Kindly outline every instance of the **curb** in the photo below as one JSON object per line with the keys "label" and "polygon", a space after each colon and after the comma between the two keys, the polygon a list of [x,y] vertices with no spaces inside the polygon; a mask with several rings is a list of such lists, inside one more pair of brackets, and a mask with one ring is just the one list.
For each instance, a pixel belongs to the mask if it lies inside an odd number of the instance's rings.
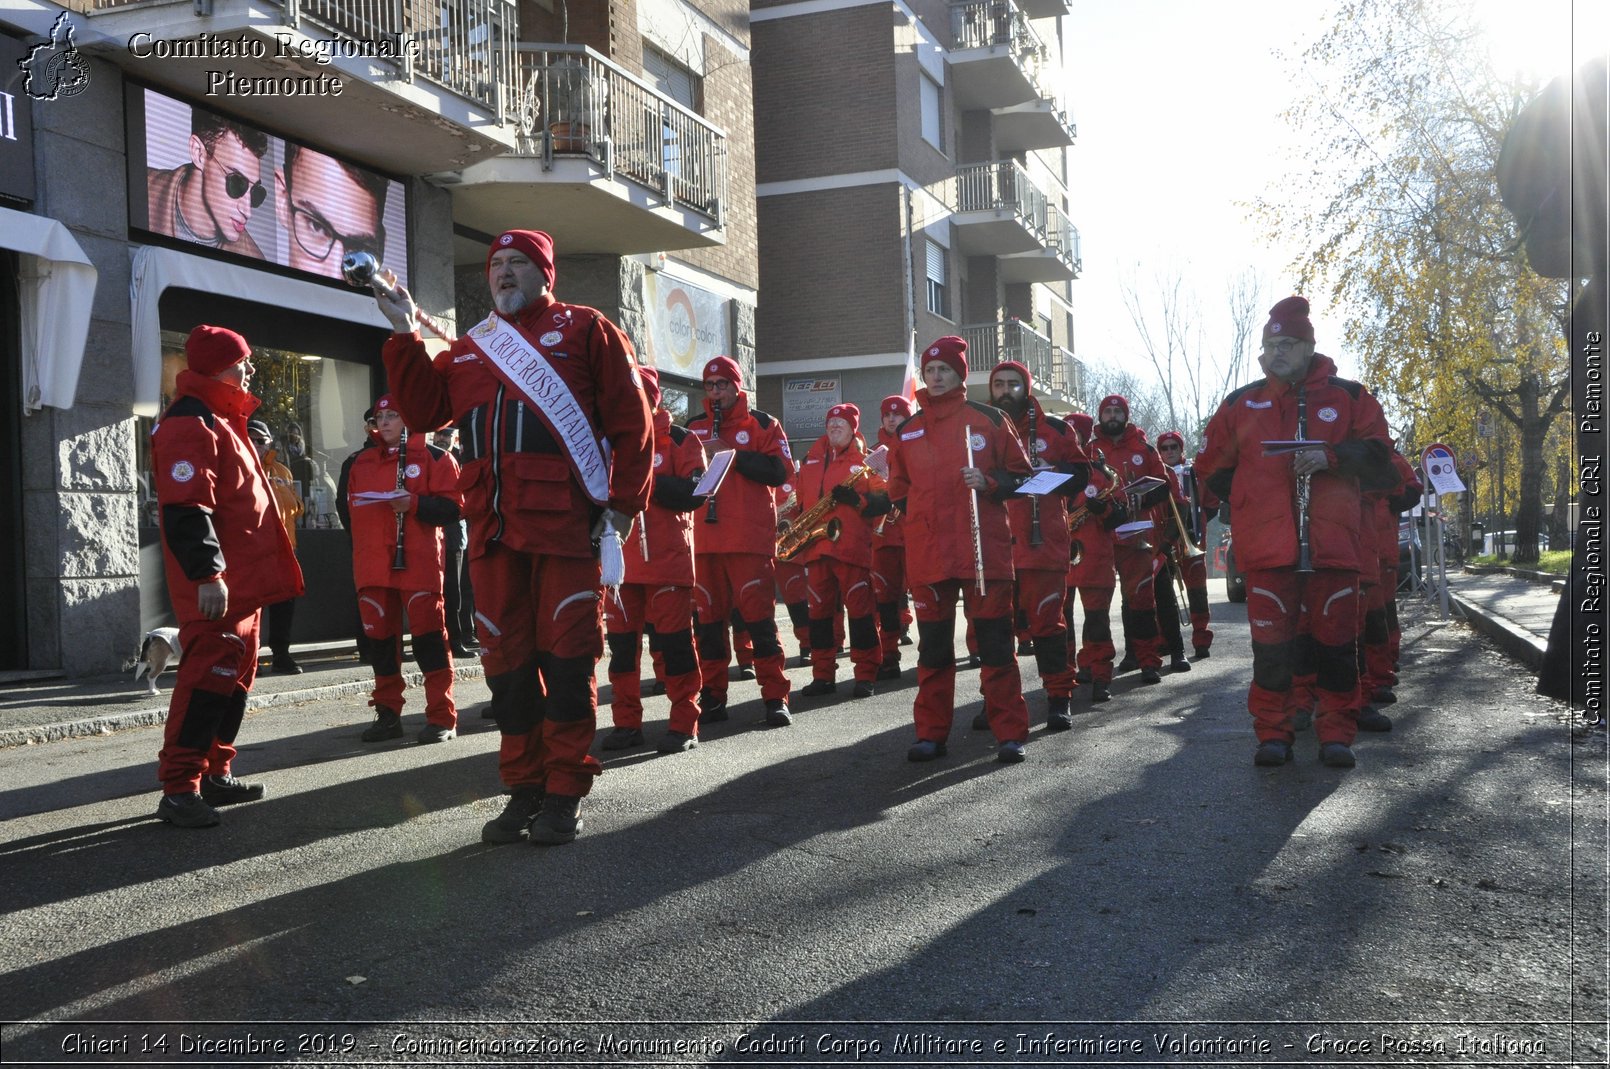
{"label": "curb", "polygon": [[[0,730],[0,749],[40,744],[72,738],[108,735],[121,730],[165,724],[168,714],[167,706],[162,707],[19,728]],[[261,710],[297,704],[307,701],[370,693],[373,686],[373,679],[360,679],[325,685],[250,695],[245,713],[248,717]],[[484,671],[478,660],[475,664],[455,666],[454,675],[456,681],[484,678]],[[422,686],[423,674],[417,671],[404,673],[405,686]]]}
{"label": "curb", "polygon": [[1452,593],[1449,599],[1458,606],[1474,629],[1492,639],[1508,655],[1524,664],[1534,672],[1541,670],[1546,649],[1546,642],[1500,614],[1464,599]]}

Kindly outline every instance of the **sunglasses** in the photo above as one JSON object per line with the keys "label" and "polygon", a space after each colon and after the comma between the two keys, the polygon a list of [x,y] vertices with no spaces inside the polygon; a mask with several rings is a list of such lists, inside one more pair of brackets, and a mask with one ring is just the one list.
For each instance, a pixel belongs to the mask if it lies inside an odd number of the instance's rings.
{"label": "sunglasses", "polygon": [[230,199],[238,200],[250,190],[250,205],[254,208],[260,207],[266,198],[266,189],[260,181],[253,182],[240,172],[231,168],[226,168],[225,190]]}

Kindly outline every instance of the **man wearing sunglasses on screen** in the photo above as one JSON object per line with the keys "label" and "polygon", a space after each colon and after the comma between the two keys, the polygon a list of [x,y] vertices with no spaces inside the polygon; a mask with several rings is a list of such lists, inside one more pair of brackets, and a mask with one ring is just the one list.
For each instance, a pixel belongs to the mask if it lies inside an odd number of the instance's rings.
{"label": "man wearing sunglasses on screen", "polygon": [[292,268],[333,278],[342,278],[341,264],[346,254],[363,251],[383,261],[385,237],[382,223],[388,180],[317,151],[286,143],[284,164],[276,179],[279,222],[289,236],[287,264]]}
{"label": "man wearing sunglasses on screen", "polygon": [[148,169],[148,226],[152,231],[256,259],[265,257],[246,228],[254,210],[264,202],[268,192],[261,180],[262,158],[268,147],[268,135],[199,109],[191,110],[190,162],[170,170]]}

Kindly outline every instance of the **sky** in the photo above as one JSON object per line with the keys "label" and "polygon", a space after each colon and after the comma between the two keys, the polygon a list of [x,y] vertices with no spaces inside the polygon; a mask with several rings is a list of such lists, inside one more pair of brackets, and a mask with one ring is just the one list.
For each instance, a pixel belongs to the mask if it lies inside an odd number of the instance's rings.
{"label": "sky", "polygon": [[[1232,338],[1226,297],[1227,280],[1250,266],[1265,276],[1269,286],[1265,307],[1293,291],[1294,275],[1285,268],[1302,251],[1289,242],[1270,244],[1242,202],[1277,193],[1289,150],[1304,148],[1280,114],[1310,87],[1296,56],[1324,32],[1336,4],[1327,0],[1228,0],[1219,4],[1192,0],[1080,0],[1065,21],[1066,100],[1079,134],[1070,155],[1071,215],[1080,233],[1083,274],[1074,284],[1075,353],[1084,362],[1133,369],[1145,379],[1155,379],[1122,298],[1121,280],[1180,271],[1198,295],[1205,338],[1227,350]],[[1610,46],[1610,5],[1569,0],[1475,0],[1493,32],[1502,64],[1552,75],[1570,69],[1573,37],[1581,58]],[[1358,373],[1341,343],[1343,322],[1312,292],[1318,348],[1335,358],[1344,376]]]}

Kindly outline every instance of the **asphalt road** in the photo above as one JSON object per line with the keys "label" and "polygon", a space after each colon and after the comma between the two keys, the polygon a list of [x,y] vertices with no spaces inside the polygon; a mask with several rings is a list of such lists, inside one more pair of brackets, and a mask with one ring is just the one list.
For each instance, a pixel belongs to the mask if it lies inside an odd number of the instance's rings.
{"label": "asphalt road", "polygon": [[[268,785],[266,801],[227,809],[221,828],[183,832],[154,821],[156,728],[0,751],[0,1005],[0,1062],[279,1064],[1195,1064],[1605,1064],[1605,735],[1573,733],[1565,707],[1534,696],[1526,675],[1462,625],[1410,618],[1394,733],[1361,738],[1357,770],[1322,768],[1310,733],[1286,768],[1255,770],[1244,696],[1250,669],[1243,612],[1217,602],[1214,657],[1154,688],[1122,676],[1111,703],[1092,709],[1081,690],[1074,731],[1049,737],[1031,657],[1022,660],[1035,728],[1024,765],[998,766],[988,734],[970,731],[978,672],[963,671],[949,758],[910,765],[912,674],[868,701],[797,701],[793,728],[765,729],[754,683],[733,684],[733,716],[689,755],[615,754],[584,808],[585,834],[570,847],[483,846],[479,827],[500,811],[492,722],[478,719],[484,684],[460,684],[466,734],[445,746],[359,743],[368,710],[352,697],[259,711],[244,725],[238,772]],[[650,742],[664,729],[664,698],[648,700]]]}

